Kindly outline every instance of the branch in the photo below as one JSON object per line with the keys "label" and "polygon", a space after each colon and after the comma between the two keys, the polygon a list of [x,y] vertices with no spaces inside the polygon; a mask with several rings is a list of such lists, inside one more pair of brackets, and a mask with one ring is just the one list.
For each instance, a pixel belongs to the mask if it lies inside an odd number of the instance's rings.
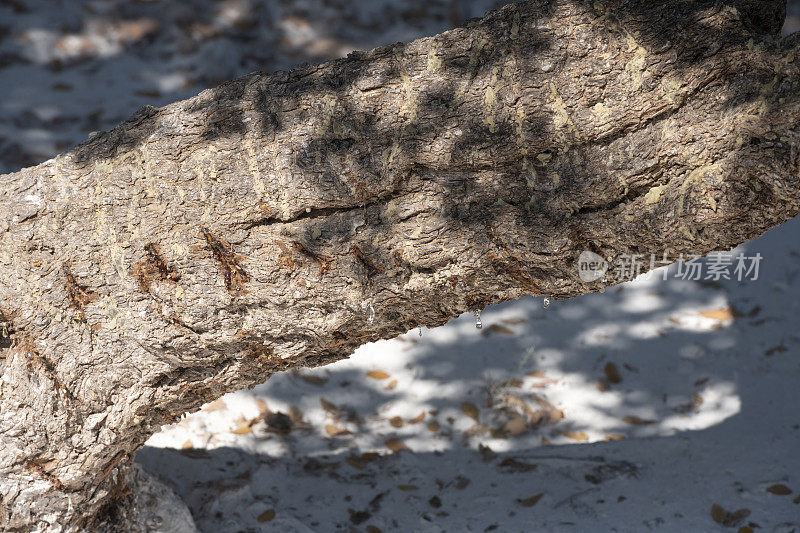
{"label": "branch", "polygon": [[738,245],[800,212],[798,35],[779,39],[782,3],[745,0],[730,3],[560,0],[513,4],[469,25],[436,36],[284,72],[249,75],[161,109],[143,108],[126,122],[41,165],[0,177],[0,323],[7,324],[13,341],[0,346],[0,523],[6,531],[84,528],[130,508],[127,487],[133,453],[160,426],[229,391],[262,382],[275,372],[294,367],[324,365],[348,356],[362,343],[393,337],[419,325],[440,326],[461,313],[531,294],[563,299],[598,291],[620,279],[582,283],[575,263],[584,249],[614,260],[624,254],[702,253]]}

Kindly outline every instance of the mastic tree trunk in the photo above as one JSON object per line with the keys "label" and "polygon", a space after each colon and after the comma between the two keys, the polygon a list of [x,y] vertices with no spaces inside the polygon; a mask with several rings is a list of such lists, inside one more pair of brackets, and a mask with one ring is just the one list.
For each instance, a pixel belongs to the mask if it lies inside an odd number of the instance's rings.
{"label": "mastic tree trunk", "polygon": [[512,5],[444,34],[287,72],[252,74],[160,109],[145,107],[124,123],[43,164],[0,177],[0,447],[0,525],[4,531],[92,529],[104,521],[131,519],[129,476],[134,451],[162,425],[229,391],[260,383],[276,372],[297,366],[319,366],[344,358],[362,343],[393,337],[419,325],[437,326],[464,312],[530,294],[563,299],[600,290],[621,280],[580,281],[576,258],[585,249],[614,260],[625,254],[701,254],[739,244],[796,215],[800,209],[800,73],[798,35],[778,37],[786,6],[776,1],[687,2],[543,0]]}

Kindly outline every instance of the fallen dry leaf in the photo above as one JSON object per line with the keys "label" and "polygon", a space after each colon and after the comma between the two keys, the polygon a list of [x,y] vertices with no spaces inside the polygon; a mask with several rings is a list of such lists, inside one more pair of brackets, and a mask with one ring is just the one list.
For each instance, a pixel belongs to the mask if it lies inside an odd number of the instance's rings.
{"label": "fallen dry leaf", "polygon": [[512,325],[518,325],[523,323],[527,320],[526,319],[521,317],[508,317],[510,318],[501,319],[500,322],[505,324]]}
{"label": "fallen dry leaf", "polygon": [[787,351],[788,349],[787,347],[781,344],[770,348],[768,349],[764,352],[765,356],[769,357],[777,353],[783,353]]}
{"label": "fallen dry leaf", "polygon": [[241,422],[238,426],[234,428],[231,432],[238,435],[243,435],[252,433],[252,429],[248,421],[244,421],[246,422]]}
{"label": "fallen dry leaf", "polygon": [[334,403],[330,402],[323,398],[320,398],[320,403],[323,409],[329,414],[335,417],[340,416],[340,410]]}
{"label": "fallen dry leaf", "polygon": [[622,420],[626,423],[632,425],[649,425],[657,423],[655,420],[645,419],[635,416],[625,416]]}
{"label": "fallen dry leaf", "polygon": [[519,436],[527,432],[528,428],[527,422],[524,417],[518,415],[514,416],[506,422],[503,428],[509,434],[514,437]]}
{"label": "fallen dry leaf", "polygon": [[434,420],[428,424],[428,430],[432,432],[437,432],[441,429],[440,425],[438,421]]}
{"label": "fallen dry leaf", "polygon": [[385,385],[384,390],[389,391],[390,391],[395,389],[398,383],[397,379],[392,379],[392,380],[388,382],[386,386]]}
{"label": "fallen dry leaf", "polygon": [[577,432],[568,432],[563,434],[568,438],[579,442],[583,442],[588,441],[588,435],[582,431]]}
{"label": "fallen dry leaf", "polygon": [[227,409],[227,405],[225,403],[222,399],[218,399],[211,402],[202,409],[205,411],[210,412]]}
{"label": "fallen dry leaf", "polygon": [[478,435],[483,435],[491,431],[491,428],[485,424],[481,423],[475,423],[469,429],[465,431],[465,434],[477,436]]}
{"label": "fallen dry leaf", "polygon": [[298,407],[294,406],[290,406],[289,411],[289,415],[293,423],[303,423],[303,413]]}
{"label": "fallen dry leaf", "polygon": [[395,416],[389,420],[389,422],[392,427],[399,428],[403,427],[404,423],[401,417],[397,416]]}
{"label": "fallen dry leaf", "polygon": [[345,458],[345,461],[352,467],[360,470],[364,468],[365,466],[364,462],[356,458],[349,456]]}
{"label": "fallen dry leaf", "polygon": [[263,523],[268,522],[274,519],[276,515],[276,511],[273,509],[267,509],[269,510],[263,512],[257,517],[258,522]]}
{"label": "fallen dry leaf", "polygon": [[503,387],[504,386],[515,388],[518,388],[522,387],[524,381],[518,378],[512,378],[502,383]]}
{"label": "fallen dry leaf", "polygon": [[510,468],[516,471],[521,472],[526,472],[537,469],[538,465],[535,464],[522,462],[512,457],[508,457],[500,461],[499,466],[506,468]]}
{"label": "fallen dry leaf", "polygon": [[185,450],[194,448],[193,447],[193,442],[190,440],[186,440],[183,444],[181,448],[181,449]]}
{"label": "fallen dry leaf", "polygon": [[419,490],[419,487],[415,485],[406,484],[402,484],[397,486],[398,489],[402,491],[412,491]]}
{"label": "fallen dry leaf", "polygon": [[768,492],[775,495],[788,495],[792,493],[792,490],[784,484],[775,484],[770,486],[765,490]]}
{"label": "fallen dry leaf", "polygon": [[604,372],[607,382],[613,384],[617,384],[621,382],[622,378],[615,364],[609,361],[604,367]]}
{"label": "fallen dry leaf", "polygon": [[374,371],[369,371],[366,375],[371,378],[377,380],[382,380],[386,379],[390,377],[390,374],[387,373],[383,371],[378,370],[372,370]]}
{"label": "fallen dry leaf", "polygon": [[740,509],[733,512],[729,512],[717,504],[713,504],[711,508],[711,516],[714,521],[726,527],[735,527],[750,514],[750,509]]}
{"label": "fallen dry leaf", "polygon": [[549,414],[549,424],[554,425],[556,424],[565,417],[563,410],[559,409],[552,409]]}
{"label": "fallen dry leaf", "polygon": [[348,435],[353,434],[345,428],[339,427],[329,424],[325,426],[325,428],[327,434],[332,437],[336,437]]}
{"label": "fallen dry leaf", "polygon": [[470,479],[460,475],[455,478],[456,482],[455,486],[457,490],[462,490],[467,487],[470,483]]}
{"label": "fallen dry leaf", "polygon": [[520,504],[525,507],[532,507],[543,497],[544,493],[540,493],[524,499],[516,499]]}
{"label": "fallen dry leaf", "polygon": [[728,514],[721,506],[717,504],[713,504],[710,513],[713,520],[721,525],[724,522]]}
{"label": "fallen dry leaf", "polygon": [[608,441],[612,441],[621,440],[626,438],[626,436],[621,434],[610,434],[606,436],[605,440]]}
{"label": "fallen dry leaf", "polygon": [[272,413],[270,409],[268,407],[266,401],[260,398],[256,398],[255,402],[260,414],[264,415]]}
{"label": "fallen dry leaf", "polygon": [[507,327],[497,324],[491,324],[490,324],[487,329],[495,333],[514,336],[515,332],[511,329]]}
{"label": "fallen dry leaf", "polygon": [[545,378],[546,376],[544,372],[542,371],[534,371],[526,374],[527,376],[535,378]]}
{"label": "fallen dry leaf", "polygon": [[474,403],[468,402],[463,402],[461,405],[461,409],[463,413],[477,422],[479,421],[479,411],[477,407]]}
{"label": "fallen dry leaf", "polygon": [[313,374],[301,374],[300,377],[307,382],[316,386],[322,386],[326,384],[329,379],[321,377]]}
{"label": "fallen dry leaf", "polygon": [[411,450],[401,439],[397,438],[391,438],[385,441],[385,445],[390,451],[397,452],[401,450]]}
{"label": "fallen dry leaf", "polygon": [[504,429],[500,428],[489,428],[489,434],[492,438],[499,439],[505,439],[509,438],[507,433]]}
{"label": "fallen dry leaf", "polygon": [[729,308],[720,308],[716,309],[702,311],[698,314],[705,318],[713,319],[722,322],[730,321],[734,318],[733,311]]}
{"label": "fallen dry leaf", "polygon": [[409,425],[410,424],[416,424],[422,421],[425,417],[425,413],[424,411],[412,419],[408,420]]}

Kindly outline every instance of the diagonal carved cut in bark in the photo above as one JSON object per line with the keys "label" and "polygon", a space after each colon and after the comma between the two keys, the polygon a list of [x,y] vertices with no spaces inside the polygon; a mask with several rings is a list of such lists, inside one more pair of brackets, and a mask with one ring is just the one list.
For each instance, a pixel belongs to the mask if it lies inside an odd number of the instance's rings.
{"label": "diagonal carved cut in bark", "polygon": [[[91,529],[108,520],[132,519],[128,483],[133,453],[159,426],[231,390],[253,385],[286,368],[323,365],[348,356],[360,344],[397,335],[419,325],[438,326],[463,312],[530,294],[566,298],[602,290],[603,282],[582,283],[575,264],[584,249],[612,258],[635,253],[703,253],[739,244],[794,216],[800,209],[798,35],[777,37],[786,7],[779,1],[683,2],[557,0],[513,4],[478,21],[434,37],[353,54],[342,60],[271,74],[253,74],[160,109],[144,108],[124,123],[43,164],[0,177],[0,320],[11,339],[0,343],[0,520],[4,531]],[[362,311],[364,301],[374,306],[374,322]]]}

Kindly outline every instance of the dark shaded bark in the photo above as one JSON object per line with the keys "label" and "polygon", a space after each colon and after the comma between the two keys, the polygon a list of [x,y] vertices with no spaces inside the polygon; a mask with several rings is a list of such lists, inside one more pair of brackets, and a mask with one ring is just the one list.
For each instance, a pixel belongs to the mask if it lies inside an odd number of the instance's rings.
{"label": "dark shaded bark", "polygon": [[11,335],[0,344],[0,523],[5,531],[77,530],[134,509],[129,503],[128,479],[133,453],[159,426],[231,390],[254,385],[289,367],[323,365],[347,356],[360,344],[397,335],[419,325],[438,326],[463,312],[530,294],[566,298],[597,291],[620,280],[581,282],[576,265],[579,253],[588,249],[612,260],[624,254],[704,253],[737,245],[798,214],[800,203],[798,35],[779,38],[782,2],[753,0],[726,3],[615,1],[590,3],[563,1],[514,4],[461,28],[434,37],[350,55],[347,59],[273,74],[253,74],[160,109],[144,108],[118,127],[36,167],[0,177],[0,319]]}

